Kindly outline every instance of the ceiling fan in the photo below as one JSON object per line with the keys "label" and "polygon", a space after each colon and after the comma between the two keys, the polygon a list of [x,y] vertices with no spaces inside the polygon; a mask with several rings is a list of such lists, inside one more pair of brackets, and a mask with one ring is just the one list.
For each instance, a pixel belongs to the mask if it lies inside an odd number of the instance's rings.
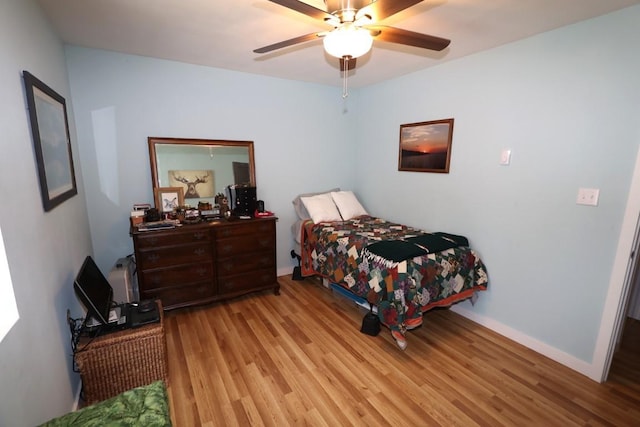
{"label": "ceiling fan", "polygon": [[265,53],[323,37],[324,48],[329,55],[339,58],[341,71],[345,72],[345,85],[347,71],[354,69],[356,65],[356,58],[365,54],[370,50],[374,38],[387,42],[407,45],[430,50],[440,51],[444,49],[450,44],[450,40],[429,35],[377,24],[380,21],[421,2],[423,0],[323,0],[327,7],[327,12],[303,2],[296,0],[268,0],[275,3],[324,22],[334,27],[333,30],[308,34],[255,49],[254,53]]}

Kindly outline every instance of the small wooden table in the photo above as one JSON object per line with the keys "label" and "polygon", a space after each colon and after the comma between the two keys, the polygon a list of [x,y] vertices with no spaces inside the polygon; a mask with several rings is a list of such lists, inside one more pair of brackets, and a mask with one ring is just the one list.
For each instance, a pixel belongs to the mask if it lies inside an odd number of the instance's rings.
{"label": "small wooden table", "polygon": [[158,309],[160,314],[160,322],[139,327],[111,333],[93,338],[89,337],[82,337],[78,343],[75,355],[75,360],[80,371],[84,390],[84,398],[87,404],[92,404],[117,395],[127,390],[161,380],[168,381],[166,341],[163,322],[164,320],[162,304],[157,300]]}

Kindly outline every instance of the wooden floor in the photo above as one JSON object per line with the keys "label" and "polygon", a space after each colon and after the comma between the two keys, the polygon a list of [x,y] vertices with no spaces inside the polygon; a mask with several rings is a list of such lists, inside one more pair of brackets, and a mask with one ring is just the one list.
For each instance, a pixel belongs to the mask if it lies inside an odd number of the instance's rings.
{"label": "wooden floor", "polygon": [[608,382],[623,384],[631,388],[640,389],[640,321],[629,317],[626,320],[622,339],[619,347],[614,355],[609,375]]}
{"label": "wooden floor", "polygon": [[408,333],[408,348],[401,353],[385,328],[376,338],[358,332],[364,312],[356,306],[319,285],[315,280],[296,282],[281,276],[281,296],[265,292],[209,306],[172,312],[165,316],[169,359],[169,391],[172,419],[175,426],[320,425],[333,426],[354,425],[531,426],[625,426],[640,425],[640,387],[636,383],[614,379],[604,384],[599,384],[448,310],[438,310],[427,313],[422,327]]}

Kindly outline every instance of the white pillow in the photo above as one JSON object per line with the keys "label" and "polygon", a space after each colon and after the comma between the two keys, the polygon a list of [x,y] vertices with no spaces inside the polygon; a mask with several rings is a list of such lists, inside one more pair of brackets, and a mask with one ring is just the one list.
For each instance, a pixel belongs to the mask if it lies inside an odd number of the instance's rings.
{"label": "white pillow", "polygon": [[352,191],[340,191],[330,193],[333,200],[338,209],[343,220],[348,220],[361,215],[368,215],[367,211],[363,207],[358,200]]}
{"label": "white pillow", "polygon": [[321,194],[309,197],[300,197],[301,200],[311,217],[314,223],[337,221],[341,221],[342,219],[330,193]]}
{"label": "white pillow", "polygon": [[327,191],[302,194],[298,195],[292,202],[292,203],[297,214],[300,219],[308,219],[312,217],[309,214],[301,201],[301,197],[309,197],[325,193],[329,193],[335,191],[340,191],[340,188],[334,188]]}

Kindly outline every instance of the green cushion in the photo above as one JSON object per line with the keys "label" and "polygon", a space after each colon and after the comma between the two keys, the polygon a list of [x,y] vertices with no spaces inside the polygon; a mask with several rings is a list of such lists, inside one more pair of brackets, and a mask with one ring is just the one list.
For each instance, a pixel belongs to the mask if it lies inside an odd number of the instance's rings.
{"label": "green cushion", "polygon": [[70,413],[58,418],[53,419],[42,425],[47,427],[78,426],[89,427],[96,426],[112,426],[117,427],[136,426],[154,427],[171,426],[166,388],[161,380],[148,385],[132,389],[112,398],[106,400]]}

